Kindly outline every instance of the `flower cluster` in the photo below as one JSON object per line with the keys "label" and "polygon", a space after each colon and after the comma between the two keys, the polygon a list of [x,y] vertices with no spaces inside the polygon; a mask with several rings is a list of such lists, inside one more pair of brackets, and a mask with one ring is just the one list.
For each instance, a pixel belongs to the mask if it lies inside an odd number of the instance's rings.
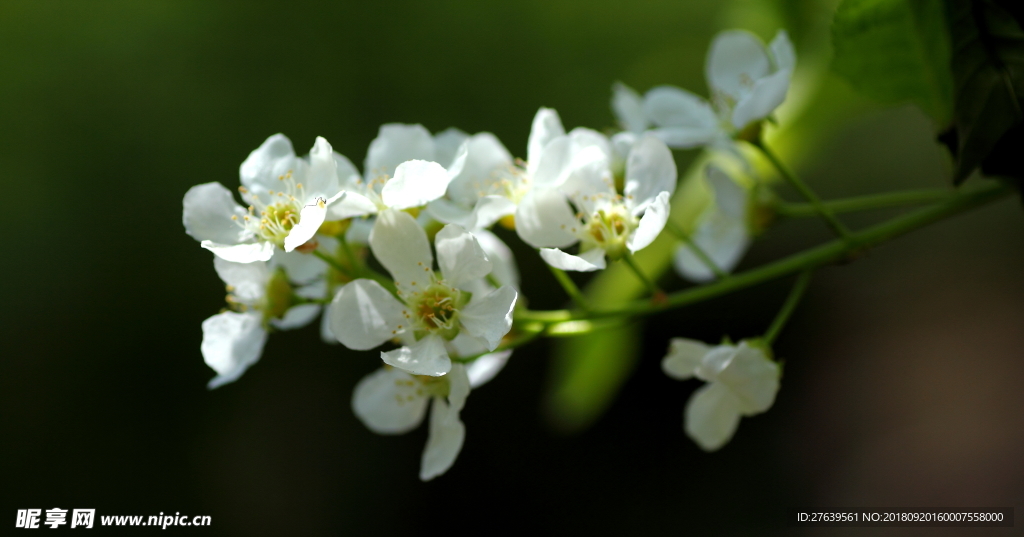
{"label": "flower cluster", "polygon": [[[229,190],[217,182],[197,185],[184,194],[183,221],[187,233],[214,254],[214,268],[228,289],[227,308],[203,322],[202,356],[217,375],[208,385],[211,389],[236,380],[259,359],[269,332],[307,326],[319,315],[322,339],[359,351],[378,349],[382,367],[355,386],[352,410],[371,431],[398,435],[421,424],[430,405],[429,436],[420,467],[425,481],[448,471],[462,448],[466,429],[459,417],[471,390],[488,381],[505,365],[520,337],[546,329],[516,325],[520,278],[510,248],[488,230],[497,224],[511,230],[571,285],[560,271],[597,272],[622,259],[639,272],[631,256],[654,242],[665,229],[683,229],[669,220],[679,177],[671,149],[705,146],[738,155],[730,146],[748,129],[768,117],[784,98],[796,58],[784,31],[767,47],[748,32],[731,31],[718,35],[709,52],[707,73],[711,91],[711,103],[678,88],[656,87],[643,97],[621,84],[614,85],[612,106],[626,130],[612,135],[581,127],[566,131],[555,109],[540,108],[533,119],[524,159],[518,159],[491,133],[468,134],[453,128],[433,135],[421,125],[386,124],[369,145],[362,172],[319,137],[307,156],[298,157],[285,135],[270,136],[240,166],[240,205]],[[673,378],[697,377],[710,382],[688,404],[686,431],[705,449],[717,449],[732,436],[740,417],[767,410],[778,387],[778,369],[766,349],[746,342],[713,348],[678,338],[663,365]],[[705,175],[712,199],[689,233],[681,235],[674,265],[682,276],[697,282],[721,277],[735,267],[751,239],[751,184],[710,165]]]}

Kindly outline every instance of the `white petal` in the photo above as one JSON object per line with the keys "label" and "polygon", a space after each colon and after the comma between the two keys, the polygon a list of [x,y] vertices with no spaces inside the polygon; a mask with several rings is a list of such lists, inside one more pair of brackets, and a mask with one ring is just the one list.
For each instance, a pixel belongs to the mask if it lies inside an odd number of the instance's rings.
{"label": "white petal", "polygon": [[201,350],[205,363],[217,372],[218,376],[208,382],[208,388],[212,389],[233,381],[242,375],[247,368],[259,360],[265,343],[267,334],[262,325],[260,312],[239,313],[228,311],[210,317],[202,323],[203,337]]}
{"label": "white petal", "polygon": [[422,287],[423,283],[429,281],[426,271],[431,270],[433,258],[426,233],[413,217],[407,213],[393,209],[381,212],[369,236],[369,245],[375,257],[389,272],[402,289],[416,287],[413,282]]}
{"label": "white petal", "polygon": [[491,232],[482,229],[473,231],[480,245],[493,265],[492,273],[495,279],[502,285],[510,285],[518,289],[520,281],[517,265],[512,251],[503,241]]}
{"label": "white petal", "polygon": [[687,149],[712,144],[724,134],[717,124],[711,127],[702,127],[698,128],[684,127],[668,127],[655,129],[647,132],[651,135],[656,137],[664,142],[667,146],[677,149]]}
{"label": "white petal", "polygon": [[320,312],[321,307],[317,304],[301,304],[289,308],[281,319],[274,318],[269,321],[271,325],[281,330],[287,330],[301,328],[311,323],[317,316]]}
{"label": "white petal", "polygon": [[538,111],[533,120],[529,137],[527,150],[528,172],[532,175],[535,168],[539,163],[542,150],[554,139],[565,135],[565,131],[556,110],[541,107]]}
{"label": "white petal", "polygon": [[[451,370],[452,365],[442,338],[434,334],[428,334],[412,344],[390,351],[381,353],[381,358],[385,363],[414,375],[443,376]],[[337,329],[336,323],[332,328]]]}
{"label": "white petal", "polygon": [[471,385],[469,380],[466,366],[461,363],[453,363],[450,372],[445,376],[449,383],[449,392],[447,399],[451,409],[456,412],[460,412],[464,407],[471,389]]}
{"label": "white petal", "polygon": [[[726,272],[731,272],[738,263],[750,244],[750,238],[744,222],[727,216],[720,212],[716,211],[703,221],[691,239],[710,257],[717,267]],[[693,282],[703,282],[713,280],[715,276],[699,257],[685,243],[677,248],[674,258],[674,266],[680,275]]]}
{"label": "white petal", "polygon": [[718,376],[731,362],[738,352],[738,347],[731,344],[721,344],[710,349],[702,358],[700,365],[695,369],[694,374],[697,378],[710,382],[718,381]]}
{"label": "white petal", "polygon": [[201,241],[201,247],[209,250],[219,257],[225,260],[240,263],[249,263],[270,260],[274,253],[275,248],[273,244],[268,242],[248,243],[229,245],[215,243],[208,240]]}
{"label": "white petal", "polygon": [[262,262],[246,263],[231,262],[215,256],[214,261],[214,268],[221,280],[228,286],[233,288],[231,292],[239,302],[252,306],[256,305],[264,298],[266,291],[266,287],[271,277],[271,273],[266,263]]}
{"label": "white petal", "polygon": [[[567,165],[563,167],[559,179],[546,184],[558,185],[559,189],[579,205],[585,197],[589,198],[596,194],[601,194],[600,199],[607,200],[614,198],[616,193],[614,179],[611,167],[611,154],[595,146],[590,146],[580,151],[573,153]],[[555,141],[550,146],[555,146],[559,143]],[[590,207],[584,210],[590,211]]]}
{"label": "white petal", "polygon": [[242,185],[250,189],[253,193],[260,194],[268,190],[276,190],[279,176],[297,168],[298,164],[291,142],[282,134],[276,134],[271,136],[258,148],[251,153],[240,166],[240,178]]}
{"label": "white petal", "polygon": [[435,161],[447,169],[451,167],[455,158],[459,151],[461,145],[469,138],[468,134],[456,128],[449,128],[434,135]]}
{"label": "white petal", "polygon": [[534,188],[542,187],[546,188],[559,186],[567,174],[569,165],[571,161],[573,148],[571,140],[565,136],[551,139],[544,148],[538,151],[537,155],[532,161],[528,162],[528,175]]}
{"label": "white petal", "polygon": [[328,214],[331,220],[339,220],[373,214],[377,212],[378,208],[376,204],[366,197],[352,190],[346,190],[344,195],[334,202],[328,207]]}
{"label": "white petal", "polygon": [[708,184],[714,194],[715,205],[724,214],[736,220],[745,220],[747,213],[747,202],[748,196],[746,188],[740,185],[716,165],[709,165],[706,170],[706,176]]}
{"label": "white petal", "polygon": [[685,338],[671,338],[668,353],[661,362],[663,372],[668,376],[678,380],[685,380],[694,376],[694,372],[701,363],[702,358],[709,351],[710,347],[702,342]]}
{"label": "white petal", "polygon": [[183,197],[183,223],[187,233],[198,241],[208,240],[217,243],[230,245],[246,241],[252,235],[242,227],[232,216],[240,219],[246,214],[244,209],[236,203],[230,191],[219,183],[214,182],[192,186]]}
{"label": "white petal", "polygon": [[757,80],[754,84],[749,94],[745,95],[735,106],[732,117],[732,123],[737,129],[741,129],[749,123],[766,118],[785,100],[789,85],[791,70],[785,69]]}
{"label": "white petal", "polygon": [[621,132],[612,136],[611,143],[614,154],[613,160],[616,165],[621,166],[618,170],[620,172],[624,170],[624,164],[633,146],[638,139],[637,134],[630,132]]}
{"label": "white petal", "polygon": [[490,196],[484,196],[478,200],[472,212],[472,223],[469,229],[484,229],[489,227],[502,218],[506,216],[514,214],[517,206],[513,201],[503,196],[492,195]]}
{"label": "white petal", "polygon": [[727,30],[719,33],[714,39],[709,50],[706,63],[706,78],[713,91],[720,91],[738,100],[749,91],[750,83],[768,74],[770,69],[770,62],[762,42],[751,33],[741,30]]}
{"label": "white petal", "polygon": [[498,352],[482,355],[467,365],[467,373],[470,385],[474,389],[490,381],[504,368],[507,363],[508,359],[512,354],[512,350]]}
{"label": "white petal", "polygon": [[[327,269],[327,264],[316,256],[299,252],[285,252],[277,249],[271,261],[271,268],[283,267],[290,281],[299,284],[306,284],[323,276]],[[327,248],[324,243],[328,240],[325,236],[318,249],[333,256],[334,248]]]}
{"label": "white petal", "polygon": [[718,267],[727,272],[732,271],[738,263],[749,246],[750,238],[746,223],[742,220],[732,218],[720,212],[712,214],[699,228],[694,240],[715,262]]}
{"label": "white petal", "polygon": [[430,161],[435,160],[434,141],[429,132],[422,125],[386,124],[380,127],[378,136],[370,143],[364,167],[365,176],[369,180],[384,175],[393,176],[399,164],[414,159]]}
{"label": "white petal", "polygon": [[669,192],[661,192],[647,208],[640,220],[638,227],[627,239],[627,248],[634,253],[651,244],[663,230],[668,220],[670,208]]}
{"label": "white petal", "polygon": [[342,344],[353,350],[367,350],[375,348],[404,330],[405,318],[402,312],[405,306],[401,303],[377,282],[365,279],[357,279],[345,285],[337,292],[328,309],[331,330]]}
{"label": "white petal", "polygon": [[368,245],[370,235],[377,219],[352,219],[349,228],[345,234],[345,240],[351,244],[357,244]]}
{"label": "white petal", "polygon": [[366,427],[378,434],[401,434],[412,430],[422,422],[425,415],[429,398],[420,393],[421,383],[408,373],[394,368],[384,367],[363,378],[354,389],[352,399],[352,408],[354,413]]}
{"label": "white petal", "polygon": [[717,375],[717,382],[729,388],[738,399],[740,412],[748,416],[766,411],[773,404],[775,396],[779,388],[779,369],[778,364],[768,359],[764,352],[757,348],[748,346],[746,342],[741,342],[731,360]]}
{"label": "white petal", "polygon": [[322,137],[317,137],[309,155],[310,164],[303,185],[308,198],[322,197],[326,199],[334,196],[340,190],[338,172],[338,165],[331,145]]}
{"label": "white petal", "polygon": [[609,138],[605,135],[595,130],[583,127],[578,127],[570,131],[567,136],[571,142],[574,155],[587,149],[592,147],[598,149],[602,154],[605,159],[610,158],[612,151],[611,144]]}
{"label": "white petal", "polygon": [[357,169],[349,159],[340,153],[334,152],[333,157],[335,162],[336,174],[339,182],[339,186],[350,186],[356,183],[362,179]]}
{"label": "white petal", "polygon": [[613,94],[611,104],[613,112],[621,125],[628,131],[635,133],[642,133],[647,127],[648,121],[643,108],[643,101],[639,94],[631,88],[619,82],[613,84],[612,90]]}
{"label": "white petal", "polygon": [[460,331],[454,338],[446,343],[450,356],[459,357],[466,357],[480,354],[488,352],[485,341],[470,334],[466,331]]}
{"label": "white petal", "polygon": [[492,265],[475,237],[458,225],[449,224],[435,235],[435,248],[437,252],[438,263],[443,279],[451,285],[460,288],[469,282],[486,276],[492,269]]}
{"label": "white petal", "polygon": [[648,91],[644,99],[644,107],[645,113],[657,126],[664,127],[686,128],[694,131],[705,132],[711,132],[717,128],[718,118],[711,106],[706,100],[688,91],[672,86],[659,86]]}
{"label": "white petal", "polygon": [[466,160],[460,173],[451,180],[448,192],[451,197],[458,202],[467,205],[472,205],[476,203],[478,195],[486,190],[486,186],[503,172],[509,170],[513,163],[512,156],[499,140],[493,134],[485,132],[471,136],[467,143],[467,153]]}
{"label": "white petal", "polygon": [[443,196],[451,179],[445,169],[437,163],[421,160],[410,160],[398,165],[393,177],[384,184],[381,194],[384,204],[391,208],[404,209],[423,206],[429,202]]}
{"label": "white petal", "polygon": [[671,152],[662,141],[652,136],[643,136],[633,147],[629,155],[626,167],[624,193],[632,207],[640,208],[660,193],[664,191],[671,195],[675,190],[677,182],[677,169]]}
{"label": "white petal", "polygon": [[294,294],[302,298],[306,298],[312,300],[322,300],[326,298],[328,294],[327,283],[323,278],[294,289]]}
{"label": "white petal", "polygon": [[506,285],[485,296],[479,297],[474,295],[470,302],[459,313],[459,319],[463,327],[472,335],[482,338],[488,342],[488,350],[494,350],[510,329],[512,324],[512,314],[518,294],[512,287]]}
{"label": "white petal", "polygon": [[327,200],[323,198],[318,198],[306,205],[301,209],[298,223],[293,226],[285,238],[284,245],[284,251],[290,252],[309,241],[316,233],[325,220],[327,215]]}
{"label": "white petal", "polygon": [[543,248],[539,251],[542,259],[551,266],[562,270],[586,272],[601,270],[606,268],[606,262],[604,250],[600,248],[594,248],[582,253],[578,256],[569,254],[558,249]]}
{"label": "white petal", "polygon": [[777,70],[787,69],[791,70],[795,69],[796,57],[795,51],[786,31],[780,29],[769,45],[770,50]]}
{"label": "white petal", "polygon": [[450,164],[446,168],[449,181],[461,173],[466,163],[468,151],[468,144],[464,141],[458,148]]}
{"label": "white petal", "polygon": [[684,428],[687,434],[705,451],[714,451],[720,448],[731,439],[737,428],[740,417],[737,399],[728,389],[717,383],[710,383],[697,390],[691,397],[687,404],[684,412],[685,418]]}
{"label": "white petal", "polygon": [[427,443],[422,456],[420,475],[420,480],[427,481],[444,473],[451,467],[461,450],[465,436],[465,428],[458,415],[458,411],[453,409],[440,398],[434,398],[433,406],[431,410],[430,429]]}
{"label": "white petal", "polygon": [[534,189],[527,193],[520,202],[516,210],[515,219],[516,230],[522,240],[535,248],[550,247],[566,247],[577,242],[578,239],[573,232],[578,223],[564,195],[559,191],[552,189]]}
{"label": "white petal", "polygon": [[334,345],[340,343],[330,327],[330,316],[327,308],[324,308],[323,313],[321,317],[320,330],[321,341],[327,344]]}
{"label": "white petal", "polygon": [[432,201],[427,205],[426,210],[431,217],[440,222],[446,224],[457,224],[464,227],[473,228],[474,217],[472,209],[466,207],[443,197]]}

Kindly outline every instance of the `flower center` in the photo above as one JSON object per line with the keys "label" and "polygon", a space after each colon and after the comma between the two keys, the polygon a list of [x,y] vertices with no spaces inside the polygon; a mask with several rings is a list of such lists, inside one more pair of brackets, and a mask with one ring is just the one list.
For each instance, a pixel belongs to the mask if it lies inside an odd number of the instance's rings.
{"label": "flower center", "polygon": [[[391,177],[387,174],[380,170],[374,170],[372,179],[366,180],[359,178],[355,181],[355,185],[359,188],[360,193],[376,205],[380,212],[387,208],[383,201],[381,194],[384,186]],[[370,176],[370,172],[368,172],[367,176]]]}
{"label": "flower center", "polygon": [[465,301],[461,291],[446,284],[441,280],[436,280],[421,291],[414,291],[403,297],[410,308],[403,313],[414,323],[416,331],[431,332],[435,333],[450,340],[458,334],[458,311]]}
{"label": "flower center", "polygon": [[248,212],[240,223],[242,227],[254,233],[259,239],[276,244],[283,247],[284,241],[290,231],[299,221],[304,191],[303,185],[295,181],[291,170],[285,174],[278,177],[282,184],[283,190],[279,191],[268,190],[266,194],[261,195],[250,191],[244,187],[238,187],[245,200],[249,202]]}
{"label": "flower center", "polygon": [[602,248],[611,259],[617,259],[622,256],[625,250],[625,244],[629,236],[638,225],[638,219],[630,213],[626,206],[620,201],[621,196],[616,196],[616,199],[591,213],[582,213],[577,216],[581,219],[582,226],[573,230],[580,239],[583,251],[596,247]]}
{"label": "flower center", "polygon": [[474,185],[480,197],[491,195],[503,196],[517,204],[529,189],[529,180],[522,166],[511,164],[506,167],[496,169],[480,184]]}

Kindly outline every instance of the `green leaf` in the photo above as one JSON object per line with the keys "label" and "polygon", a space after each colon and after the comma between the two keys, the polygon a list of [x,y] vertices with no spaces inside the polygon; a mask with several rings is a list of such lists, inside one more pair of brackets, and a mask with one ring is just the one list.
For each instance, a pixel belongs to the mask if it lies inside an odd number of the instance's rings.
{"label": "green leaf", "polygon": [[951,118],[953,86],[950,70],[950,44],[943,2],[935,0],[844,0],[837,9],[832,26],[834,53],[832,69],[861,93],[884,104],[913,102],[941,126],[947,125]]}
{"label": "green leaf", "polygon": [[950,20],[954,51],[952,72],[956,88],[954,116],[954,130],[946,137],[957,157],[954,182],[958,184],[968,177],[979,165],[987,165],[989,173],[1007,173],[1003,161],[1019,162],[1019,145],[1015,143],[1000,143],[1003,138],[1019,130],[1024,120],[1022,97],[1024,93],[1024,33],[1012,15],[992,2],[981,0],[948,0],[951,15]]}
{"label": "green leaf", "polygon": [[546,417],[553,428],[567,434],[579,432],[590,426],[611,404],[622,385],[632,372],[639,354],[640,340],[639,336],[640,324],[630,324],[613,328],[603,329],[582,336],[557,340],[552,367],[552,383],[545,402]]}

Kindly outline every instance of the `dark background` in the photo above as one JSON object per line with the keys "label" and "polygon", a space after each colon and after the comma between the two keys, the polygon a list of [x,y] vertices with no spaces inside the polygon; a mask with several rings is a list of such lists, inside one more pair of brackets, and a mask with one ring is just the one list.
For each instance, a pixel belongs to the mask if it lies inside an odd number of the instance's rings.
{"label": "dark background", "polygon": [[[822,270],[774,350],[787,361],[781,392],[769,413],[743,421],[736,437],[721,451],[705,455],[680,428],[682,406],[699,383],[668,380],[658,366],[669,337],[746,338],[763,332],[787,292],[789,282],[777,282],[655,318],[644,328],[644,355],[608,413],[582,434],[562,436],[547,426],[541,407],[547,374],[547,341],[518,350],[502,375],[472,395],[462,416],[468,431],[465,448],[449,473],[425,485],[416,478],[427,427],[400,437],[375,436],[358,423],[348,406],[353,385],[380,364],[371,354],[321,344],[315,327],[272,335],[261,361],[235,383],[211,392],[204,385],[213,374],[199,355],[200,322],[223,306],[223,288],[204,252],[180,226],[182,195],[193,184],[218,180],[233,189],[239,163],[270,134],[283,131],[303,153],[320,134],[359,165],[381,122],[421,123],[434,132],[454,125],[468,132],[491,131],[522,157],[532,115],[540,105],[557,108],[567,126],[611,127],[610,83],[620,79],[640,90],[670,82],[704,94],[703,61],[708,41],[720,29],[740,26],[771,39],[777,27],[789,28],[802,62],[827,56],[827,25],[834,2],[673,1],[296,3],[246,2],[93,2],[8,0],[0,4],[0,220],[4,241],[0,295],[0,528],[12,528],[17,508],[97,508],[97,515],[210,514],[214,533],[229,535],[402,534],[510,529],[526,533],[747,534],[785,530],[780,517],[794,506],[1016,506],[1024,517],[1024,300],[1021,205],[1017,199],[936,225],[880,248],[850,265]],[[825,197],[949,184],[949,158],[932,140],[933,126],[913,108],[877,110],[858,103],[804,140],[814,150],[790,151],[799,172]],[[742,266],[750,267],[825,240],[828,232],[814,220],[782,223],[757,242]],[[560,307],[562,295],[529,251],[520,248],[526,293],[534,306]],[[845,219],[858,227],[892,213],[884,211]],[[831,91],[855,103],[841,83],[830,79]],[[662,281],[671,290],[685,285],[671,275]],[[903,535],[908,529],[875,530],[874,535]],[[818,530],[831,536],[863,533],[850,530]],[[679,152],[681,170],[693,155]],[[964,530],[929,530],[947,536]]]}

